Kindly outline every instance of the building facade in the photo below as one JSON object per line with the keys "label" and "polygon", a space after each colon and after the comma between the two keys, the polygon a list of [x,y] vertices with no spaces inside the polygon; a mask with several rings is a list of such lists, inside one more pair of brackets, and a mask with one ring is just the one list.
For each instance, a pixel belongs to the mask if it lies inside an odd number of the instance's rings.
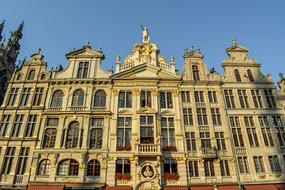
{"label": "building facade", "polygon": [[147,30],[144,28],[142,42],[135,44],[130,54],[123,60],[118,56],[115,63],[115,72],[111,67],[108,72],[102,68],[104,53],[100,50],[93,50],[88,42],[82,49],[73,50],[66,55],[69,64],[64,68],[58,67],[49,71],[40,49],[13,74],[8,86],[8,91],[0,110],[1,121],[0,128],[0,150],[1,188],[30,189],[132,189],[136,190],[155,189],[236,189],[258,187],[265,189],[283,189],[285,177],[285,159],[284,90],[285,78],[281,77],[280,90],[276,89],[270,75],[264,75],[260,70],[260,64],[248,56],[248,49],[233,41],[233,45],[225,50],[229,56],[223,61],[224,75],[219,74],[213,69],[208,71],[201,52],[192,47],[184,52],[184,70],[180,74],[176,69],[175,59],[171,57],[169,62],[161,55],[157,45],[150,42]]}
{"label": "building facade", "polygon": [[16,31],[12,33],[10,38],[9,39],[7,44],[5,44],[5,39],[2,34],[4,27],[4,22],[3,20],[0,24],[0,104],[2,104],[7,88],[7,82],[11,79],[12,75],[15,70],[16,66],[16,61],[19,53],[20,47],[20,46],[19,42],[22,37],[22,30],[24,25],[23,21],[20,25]]}

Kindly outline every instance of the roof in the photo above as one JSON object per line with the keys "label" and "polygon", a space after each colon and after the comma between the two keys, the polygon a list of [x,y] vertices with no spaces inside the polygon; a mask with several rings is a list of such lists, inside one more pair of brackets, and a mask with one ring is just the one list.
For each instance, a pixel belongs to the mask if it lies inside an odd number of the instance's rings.
{"label": "roof", "polygon": [[91,46],[89,46],[85,45],[84,47],[83,45],[83,48],[77,50],[73,50],[70,52],[66,54],[67,59],[68,58],[77,57],[97,57],[102,59],[102,61],[105,57],[104,53],[102,52],[104,51],[99,50],[95,50],[91,49]]}

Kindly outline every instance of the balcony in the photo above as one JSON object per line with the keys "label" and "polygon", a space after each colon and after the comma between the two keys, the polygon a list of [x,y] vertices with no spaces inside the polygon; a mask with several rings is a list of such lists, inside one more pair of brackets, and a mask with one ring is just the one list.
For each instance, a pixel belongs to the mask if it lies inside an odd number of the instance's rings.
{"label": "balcony", "polygon": [[69,111],[83,111],[87,108],[86,107],[82,106],[71,106],[73,107],[69,107]]}
{"label": "balcony", "polygon": [[156,154],[161,154],[160,145],[158,144],[136,144],[136,153],[139,155],[147,155],[152,156]]}
{"label": "balcony", "polygon": [[55,112],[63,110],[62,109],[62,107],[50,107],[49,106],[48,111],[55,111]]}
{"label": "balcony", "polygon": [[91,110],[94,111],[106,111],[106,107],[91,107]]}
{"label": "balcony", "polygon": [[22,184],[23,182],[23,175],[16,175],[14,178],[14,183],[17,184]]}
{"label": "balcony", "polygon": [[204,102],[196,102],[196,107],[199,108],[206,108],[206,103]]}
{"label": "balcony", "polygon": [[217,151],[216,147],[201,147],[201,150],[202,158],[207,159],[216,159],[218,156],[218,149]]}

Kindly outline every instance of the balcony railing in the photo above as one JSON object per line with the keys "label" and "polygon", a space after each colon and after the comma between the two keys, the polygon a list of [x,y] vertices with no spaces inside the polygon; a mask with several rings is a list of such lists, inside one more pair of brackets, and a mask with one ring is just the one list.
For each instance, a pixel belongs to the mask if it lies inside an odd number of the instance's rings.
{"label": "balcony railing", "polygon": [[201,151],[203,159],[204,158],[213,158],[213,159],[218,157],[218,150],[214,147],[201,147]]}
{"label": "balcony railing", "polygon": [[144,153],[159,153],[160,151],[160,145],[158,144],[137,144],[136,146],[136,150],[139,154]]}
{"label": "balcony railing", "polygon": [[61,111],[62,109],[62,107],[50,107],[49,106],[48,111]]}
{"label": "balcony railing", "polygon": [[14,183],[17,184],[22,184],[23,182],[23,175],[16,175],[14,178]]}
{"label": "balcony railing", "polygon": [[90,108],[94,111],[105,111],[106,109],[106,107],[92,107]]}
{"label": "balcony railing", "polygon": [[205,108],[206,107],[206,103],[204,102],[196,102],[196,107],[199,108]]}
{"label": "balcony railing", "polygon": [[199,125],[199,130],[202,131],[209,131],[210,130],[209,126],[205,125]]}
{"label": "balcony railing", "polygon": [[68,110],[73,111],[83,111],[87,108],[83,106],[73,106],[68,108],[70,109]]}
{"label": "balcony railing", "polygon": [[240,156],[245,155],[246,155],[246,148],[242,147],[238,148],[235,148],[236,152],[236,155],[242,155]]}

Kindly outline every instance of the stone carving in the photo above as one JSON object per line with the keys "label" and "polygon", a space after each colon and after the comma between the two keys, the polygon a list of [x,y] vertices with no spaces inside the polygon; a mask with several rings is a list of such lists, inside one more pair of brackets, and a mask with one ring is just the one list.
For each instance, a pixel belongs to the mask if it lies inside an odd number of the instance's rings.
{"label": "stone carving", "polygon": [[58,161],[59,155],[59,153],[55,153],[54,156],[53,160],[53,164],[56,165]]}
{"label": "stone carving", "polygon": [[154,173],[152,168],[148,165],[146,166],[142,169],[143,173],[143,176],[147,178],[151,178],[152,177]]}
{"label": "stone carving", "polygon": [[81,155],[81,164],[84,165],[85,165],[88,159],[88,153],[87,152],[83,152]]}
{"label": "stone carving", "polygon": [[149,43],[150,41],[149,31],[148,30],[146,26],[142,26],[141,24],[143,38],[142,41],[144,43]]}

